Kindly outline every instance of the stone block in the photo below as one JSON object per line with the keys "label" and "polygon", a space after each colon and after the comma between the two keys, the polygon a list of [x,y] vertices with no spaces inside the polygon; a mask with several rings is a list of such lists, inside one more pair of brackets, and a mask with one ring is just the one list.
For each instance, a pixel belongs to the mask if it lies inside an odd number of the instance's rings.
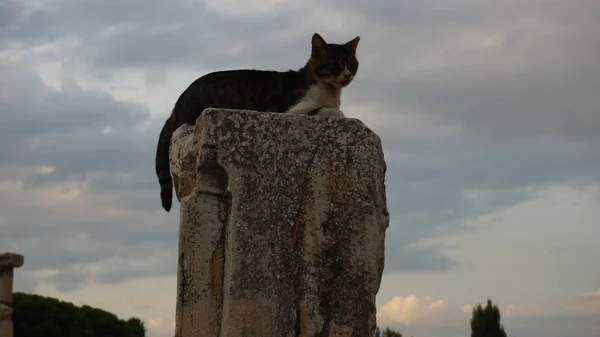
{"label": "stone block", "polygon": [[193,126],[183,126],[174,132],[170,157],[176,195],[181,204],[180,219],[176,321],[176,337],[239,337],[245,336],[278,337],[372,337],[376,327],[375,297],[379,289],[384,263],[384,240],[389,221],[385,191],[385,163],[380,138],[358,119],[300,116],[250,111],[206,109]]}
{"label": "stone block", "polygon": [[4,254],[0,254],[0,268],[3,267],[9,267],[14,268],[21,267],[24,263],[24,256],[19,254],[9,253],[2,253]]}

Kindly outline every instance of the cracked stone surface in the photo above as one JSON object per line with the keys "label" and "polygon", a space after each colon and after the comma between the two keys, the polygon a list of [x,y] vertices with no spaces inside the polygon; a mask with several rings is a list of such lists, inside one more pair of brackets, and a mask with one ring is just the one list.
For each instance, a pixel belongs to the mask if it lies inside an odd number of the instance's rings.
{"label": "cracked stone surface", "polygon": [[196,126],[183,126],[174,132],[170,157],[176,195],[181,205],[180,215],[176,329],[175,336],[240,337],[245,336],[278,337],[373,337],[376,324],[375,298],[379,289],[384,263],[384,240],[389,221],[385,192],[385,163],[380,138],[359,120],[316,116],[311,117],[238,110],[206,109],[198,119]]}

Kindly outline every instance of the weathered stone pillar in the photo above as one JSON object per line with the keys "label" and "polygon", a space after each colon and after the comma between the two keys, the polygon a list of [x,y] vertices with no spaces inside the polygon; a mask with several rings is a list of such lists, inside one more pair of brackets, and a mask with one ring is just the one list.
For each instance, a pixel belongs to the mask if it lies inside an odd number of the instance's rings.
{"label": "weathered stone pillar", "polygon": [[22,255],[10,253],[0,254],[0,337],[13,337],[12,308],[13,276],[13,269],[22,266],[24,262],[24,258]]}
{"label": "weathered stone pillar", "polygon": [[181,203],[176,320],[176,337],[373,337],[376,326],[375,296],[379,290],[384,262],[384,238],[389,219],[387,210],[384,179],[386,167],[379,137],[358,120],[326,117],[310,117],[248,111],[207,109],[198,119],[196,126],[182,126],[174,133],[171,158],[176,194]]}

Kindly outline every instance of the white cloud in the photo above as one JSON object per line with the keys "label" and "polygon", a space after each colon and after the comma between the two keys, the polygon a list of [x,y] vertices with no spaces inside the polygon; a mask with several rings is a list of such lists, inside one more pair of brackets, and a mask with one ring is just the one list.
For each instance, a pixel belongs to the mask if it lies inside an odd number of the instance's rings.
{"label": "white cloud", "polygon": [[445,308],[446,307],[446,303],[442,300],[436,300],[429,304],[429,309],[432,310],[441,310]]}
{"label": "white cloud", "polygon": [[[444,244],[443,253],[460,262],[462,267],[453,273],[444,275],[444,279],[453,290],[446,299],[455,303],[466,299],[472,303],[478,303],[490,297],[494,303],[499,300],[502,308],[511,303],[516,305],[510,311],[516,311],[521,303],[533,303],[555,297],[568,297],[575,291],[584,292],[597,286],[596,280],[600,279],[600,272],[596,267],[598,252],[597,239],[600,235],[600,228],[597,220],[600,216],[600,185],[581,187],[558,186],[536,190],[531,199],[468,221],[465,225],[468,231],[452,235],[446,235],[421,241],[416,247],[427,247],[431,245]],[[410,285],[414,282],[426,287],[434,287],[435,281],[427,276],[403,276],[403,283]],[[532,281],[544,279],[542,293],[538,282]],[[565,287],[565,283],[571,286],[568,291]]]}
{"label": "white cloud", "polygon": [[583,315],[598,316],[600,320],[600,290],[596,291],[588,292],[562,300],[562,304],[566,307],[567,311],[575,315]]}
{"label": "white cloud", "polygon": [[446,307],[446,303],[441,299],[436,300],[430,297],[426,297],[421,299],[414,295],[410,295],[405,297],[401,296],[395,296],[390,300],[378,309],[378,321],[380,325],[397,323],[405,325],[410,325],[419,322],[430,322],[439,318],[440,313],[444,311]]}
{"label": "white cloud", "polygon": [[586,297],[595,298],[599,298],[600,300],[600,290],[591,292],[583,293],[582,296]]}
{"label": "white cloud", "polygon": [[163,318],[159,317],[147,319],[144,323],[147,331],[148,337],[172,337],[175,329],[175,324],[173,320],[169,325]]}
{"label": "white cloud", "polygon": [[159,316],[158,318],[151,318],[147,320],[146,321],[147,328],[152,331],[154,331],[160,329],[162,326],[163,325],[162,320]]}

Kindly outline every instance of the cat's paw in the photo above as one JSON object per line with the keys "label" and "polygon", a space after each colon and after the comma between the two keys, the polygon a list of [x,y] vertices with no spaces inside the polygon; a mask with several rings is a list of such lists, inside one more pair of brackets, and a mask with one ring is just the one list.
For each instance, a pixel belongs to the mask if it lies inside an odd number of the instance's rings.
{"label": "cat's paw", "polygon": [[326,107],[318,110],[317,115],[322,116],[326,116],[342,118],[345,117],[344,113],[340,110],[335,108],[327,107]]}

